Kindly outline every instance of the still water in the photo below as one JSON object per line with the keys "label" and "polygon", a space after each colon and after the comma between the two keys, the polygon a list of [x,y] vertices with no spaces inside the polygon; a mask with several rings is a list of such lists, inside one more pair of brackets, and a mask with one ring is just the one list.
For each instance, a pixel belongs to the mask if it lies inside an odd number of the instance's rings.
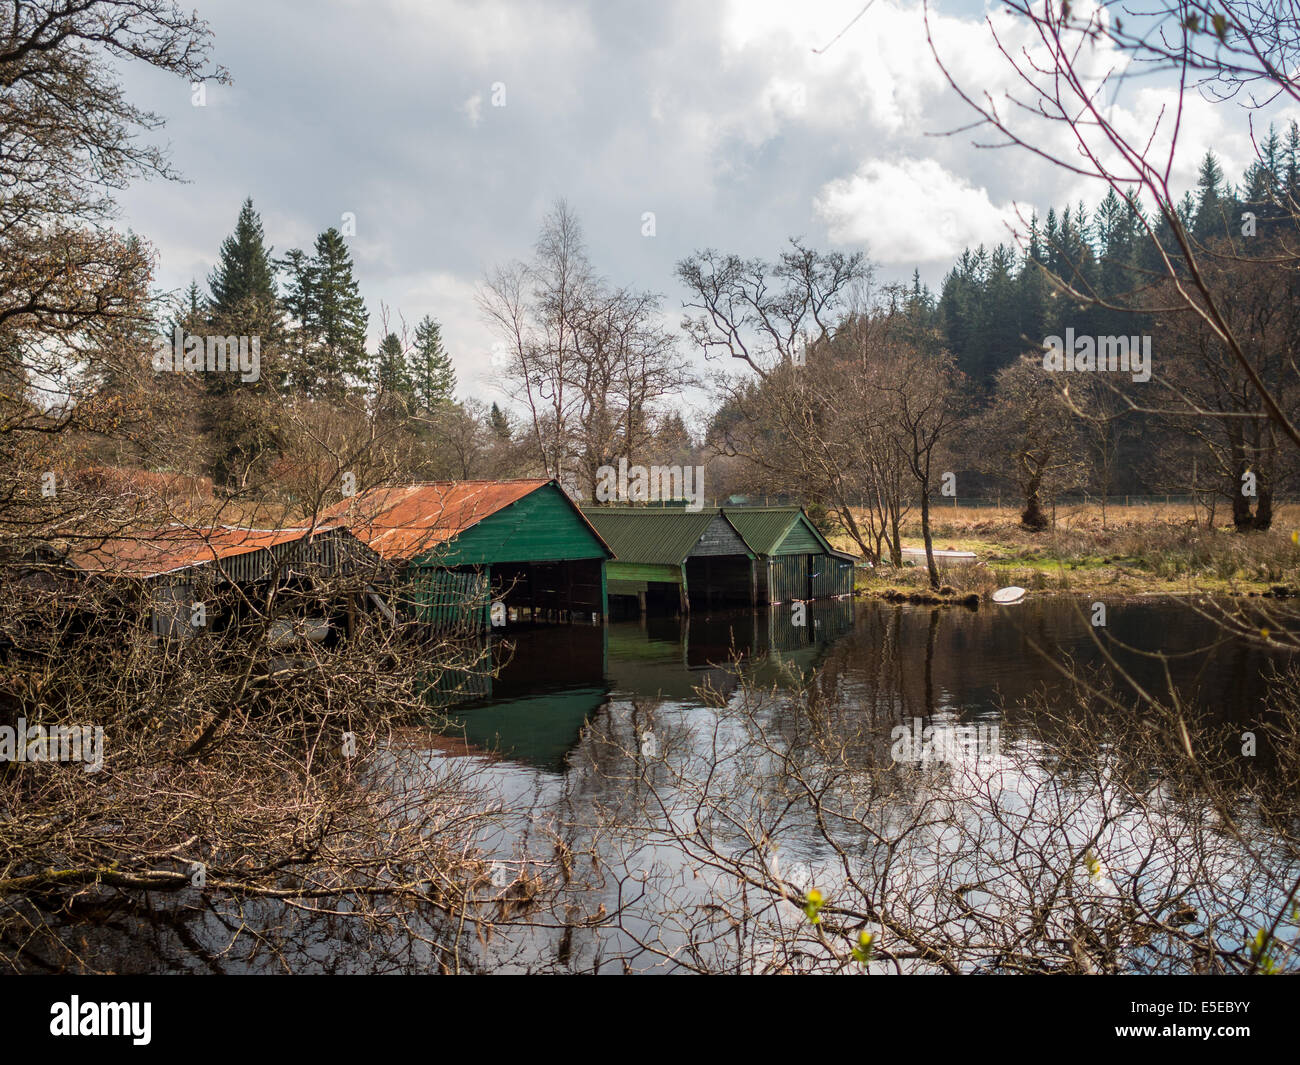
{"label": "still water", "polygon": [[[712,940],[701,950],[698,915],[729,890],[706,855],[683,853],[661,828],[700,816],[699,795],[683,783],[708,777],[723,760],[731,767],[724,787],[734,808],[708,810],[715,823],[741,815],[718,836],[724,849],[754,850],[755,838],[742,819],[763,820],[788,882],[831,884],[845,855],[801,813],[767,820],[789,795],[776,759],[744,754],[756,737],[717,711],[764,690],[775,696],[758,727],[798,751],[806,714],[779,699],[814,674],[822,705],[841,723],[851,718],[855,738],[848,760],[878,766],[888,761],[891,731],[900,725],[996,725],[1005,743],[1034,751],[1029,763],[1050,746],[1028,704],[1073,705],[1057,664],[1086,673],[1103,661],[1103,648],[1148,690],[1163,690],[1166,668],[1183,703],[1203,707],[1211,720],[1252,729],[1265,713],[1266,680],[1278,663],[1253,646],[1223,639],[1213,622],[1178,600],[1111,603],[1104,632],[1092,628],[1086,601],[1044,595],[1012,607],[946,608],[845,601],[810,604],[804,626],[796,625],[788,608],[618,622],[604,627],[555,627],[517,632],[490,642],[497,676],[477,679],[444,709],[452,724],[426,747],[427,767],[444,758],[472,764],[479,780],[517,814],[482,843],[512,869],[557,850],[592,855],[592,876],[568,899],[569,927],[509,933],[491,965],[566,971],[673,971],[690,952],[691,967],[752,972],[758,967]],[[1110,845],[1115,859],[1143,862],[1159,849],[1148,822],[1100,811],[1085,785],[1067,797],[1082,840],[1104,819],[1118,827]],[[1239,936],[1275,902],[1274,874],[1251,878],[1230,849],[1219,850],[1192,875],[1215,880],[1218,896],[1260,904],[1230,936]],[[957,824],[923,842],[913,867],[951,878],[955,869],[998,861],[996,849],[974,858],[980,827]],[[993,764],[970,779],[976,792],[992,780],[1005,798],[1057,786],[1046,763]],[[900,787],[890,815],[904,818],[932,793],[920,776]],[[1074,841],[1057,839],[1056,867],[1070,862]],[[1159,969],[1158,959],[1134,956],[1125,965]],[[869,848],[870,830],[855,840],[852,824],[845,838]],[[1183,828],[1164,823],[1165,839],[1179,839]],[[591,927],[617,910],[619,921]]]}
{"label": "still water", "polygon": [[[888,765],[891,730],[906,723],[997,725],[1005,747],[1049,748],[1027,706],[1036,699],[1070,704],[1057,662],[1085,670],[1101,661],[1100,637],[1139,683],[1160,689],[1166,664],[1182,699],[1243,730],[1260,720],[1274,662],[1252,645],[1223,640],[1213,623],[1179,600],[1111,602],[1104,633],[1091,627],[1085,601],[1040,595],[1014,607],[943,608],[847,601],[811,603],[800,626],[789,607],[583,625],[511,629],[488,640],[492,671],[448,672],[435,682],[439,711],[389,753],[404,779],[418,789],[451,775],[469,782],[475,801],[501,811],[478,841],[493,862],[482,894],[497,923],[491,937],[434,924],[370,936],[347,918],[262,902],[169,912],[155,904],[73,929],[95,968],[124,972],[675,971],[772,971],[756,960],[770,925],[743,944],[726,928],[713,940],[699,916],[734,890],[706,855],[686,853],[664,828],[688,826],[702,808],[685,785],[728,765],[728,801],[767,825],[758,846],[742,820],[711,827],[715,844],[779,862],[787,883],[831,885],[844,856],[789,798],[789,764],[752,750],[756,726],[798,759],[811,718],[807,704],[781,700],[815,674],[821,728],[849,727],[855,746],[845,748],[848,768]],[[1237,855],[1222,847],[1206,859],[1197,854],[1190,879],[1219,893],[1199,906],[1247,898],[1255,908],[1221,936],[1238,945],[1276,901],[1275,884],[1293,876],[1294,864],[1285,853],[1266,877],[1253,879],[1236,867]],[[920,906],[933,878],[975,876],[1000,857],[978,814],[917,838]],[[983,768],[975,785],[996,784],[999,817],[1031,789],[1058,788],[1082,830],[1091,831],[1095,804],[1087,786],[1058,785],[1071,772],[1047,761],[1008,765]],[[510,908],[496,896],[533,863],[542,870],[566,869],[564,881],[541,906]],[[879,808],[881,818],[908,817],[935,798],[934,777],[908,769]],[[1107,844],[1115,862],[1151,862],[1152,820],[1134,822],[1119,813]],[[726,715],[756,691],[774,695],[744,726]],[[870,832],[841,831],[865,867],[876,861]],[[1173,828],[1162,839],[1181,846],[1183,811],[1196,804],[1187,794],[1173,797]],[[1077,841],[1056,839],[1049,867],[1070,866]],[[1016,921],[1023,910],[1012,882],[1000,894]],[[801,922],[801,911],[780,902],[776,920]],[[1137,951],[1125,967],[1158,969]],[[1163,867],[1179,876],[1177,854]]]}
{"label": "still water", "polygon": [[[793,674],[819,670],[832,687],[853,689],[859,698],[893,709],[900,719],[980,721],[1000,720],[1037,692],[1058,689],[1063,679],[1052,663],[1068,660],[1081,669],[1102,663],[1102,652],[1085,603],[1062,597],[1041,597],[1011,607],[939,608],[875,602],[833,601],[808,604],[806,626],[793,625],[789,607],[616,622],[605,627],[567,626],[540,627],[493,639],[490,648],[497,677],[476,677],[448,712],[469,753],[498,753],[524,776],[564,775],[587,727],[637,700],[670,702],[682,709],[705,705],[697,689],[708,684],[726,694],[736,687],[736,664],[760,686],[791,684]],[[1240,643],[1221,644],[1215,624],[1177,600],[1137,600],[1111,605],[1103,635],[1115,655],[1141,683],[1159,690],[1164,666],[1141,652],[1163,651],[1182,694],[1229,720],[1252,721],[1259,715],[1269,657]]]}

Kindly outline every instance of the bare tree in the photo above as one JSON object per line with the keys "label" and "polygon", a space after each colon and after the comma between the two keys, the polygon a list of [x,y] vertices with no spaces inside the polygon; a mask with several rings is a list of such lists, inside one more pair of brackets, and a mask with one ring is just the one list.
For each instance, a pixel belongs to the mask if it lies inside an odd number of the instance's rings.
{"label": "bare tree", "polygon": [[692,293],[685,310],[698,312],[684,318],[683,327],[707,357],[724,356],[741,360],[762,377],[778,364],[802,362],[806,346],[832,338],[851,296],[870,279],[870,268],[861,253],[817,252],[792,237],[789,248],[773,262],[722,254],[712,249],[700,251],[678,264],[677,275]]}
{"label": "bare tree", "polygon": [[930,510],[930,498],[936,474],[935,463],[957,428],[960,406],[960,375],[950,354],[929,355],[904,347],[897,350],[889,366],[889,382],[884,388],[892,399],[892,412],[896,427],[897,452],[915,479],[930,586],[936,590],[940,585],[939,573],[934,557]]}
{"label": "bare tree", "polygon": [[501,339],[505,356],[503,368],[508,394],[529,412],[532,436],[540,464],[550,476],[581,475],[580,490],[593,491],[597,469],[619,455],[631,458],[648,440],[649,420],[661,402],[693,382],[671,338],[659,320],[659,298],[652,294],[610,288],[596,276],[587,255],[579,221],[565,201],[559,201],[543,221],[533,261],[497,268],[490,273],[480,296],[480,308]]}
{"label": "bare tree", "polygon": [[971,434],[984,443],[978,454],[984,471],[1009,478],[1017,487],[1025,504],[1020,519],[1025,528],[1038,532],[1050,524],[1043,507],[1064,492],[1080,486],[1087,465],[1082,458],[1080,424],[1037,358],[1029,354],[999,372],[993,402],[975,423]]}

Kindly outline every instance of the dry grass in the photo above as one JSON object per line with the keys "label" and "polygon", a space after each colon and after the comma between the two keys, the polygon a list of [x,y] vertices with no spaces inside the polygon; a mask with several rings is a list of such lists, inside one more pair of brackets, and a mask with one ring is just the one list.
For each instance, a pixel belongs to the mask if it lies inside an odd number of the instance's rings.
{"label": "dry grass", "polygon": [[[1268,594],[1300,588],[1300,504],[1279,507],[1272,530],[1239,534],[1228,523],[1205,529],[1203,514],[1184,504],[1107,507],[1104,517],[1098,504],[1057,507],[1055,526],[1037,534],[1020,526],[1018,508],[936,507],[931,519],[935,548],[974,551],[978,564],[938,560],[943,581],[960,590],[987,591],[986,585],[1016,584],[1033,589],[1105,590],[1125,594],[1198,592]],[[896,569],[884,567],[862,582],[864,590],[878,595],[893,588],[925,584],[924,561]],[[919,523],[914,514],[903,530],[905,547],[921,546]],[[837,545],[852,549],[844,536]]]}

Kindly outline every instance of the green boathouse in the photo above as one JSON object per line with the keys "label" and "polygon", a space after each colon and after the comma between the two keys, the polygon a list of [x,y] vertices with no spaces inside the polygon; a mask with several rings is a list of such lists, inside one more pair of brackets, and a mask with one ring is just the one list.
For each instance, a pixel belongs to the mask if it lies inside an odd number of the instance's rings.
{"label": "green boathouse", "polygon": [[404,577],[401,601],[419,620],[442,625],[466,618],[481,618],[497,629],[513,621],[599,621],[607,615],[605,564],[613,555],[608,545],[554,478],[496,481],[428,482],[378,487],[344,501],[327,515],[388,561],[401,567]]}
{"label": "green boathouse", "polygon": [[753,605],[755,601],[754,554],[720,509],[712,507],[693,512],[680,507],[626,507],[584,506],[583,513],[615,555],[605,566],[609,596],[642,612],[688,613],[692,609]]}
{"label": "green boathouse", "polygon": [[771,507],[726,507],[723,512],[755,557],[755,602],[762,604],[826,598],[852,594],[855,557],[834,548],[817,529],[800,506],[775,506]]}

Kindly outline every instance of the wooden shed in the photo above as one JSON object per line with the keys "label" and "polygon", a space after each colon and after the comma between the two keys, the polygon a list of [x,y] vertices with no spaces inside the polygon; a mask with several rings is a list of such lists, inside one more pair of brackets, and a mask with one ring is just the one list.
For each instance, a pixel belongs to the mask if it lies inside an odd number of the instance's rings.
{"label": "wooden shed", "polygon": [[469,615],[496,628],[514,620],[586,621],[603,619],[607,612],[604,565],[613,552],[554,479],[531,479],[494,481],[426,482],[378,487],[346,500],[328,511],[329,520],[340,523],[387,561],[402,567],[405,579],[404,603],[419,620],[443,624]]}
{"label": "wooden shed", "polygon": [[726,507],[723,512],[756,557],[756,601],[761,604],[828,598],[852,594],[855,557],[834,549],[799,506],[776,507]]}
{"label": "wooden shed", "polygon": [[692,608],[754,605],[754,555],[719,508],[691,511],[678,507],[616,507],[586,506],[584,514],[614,552],[615,559],[605,565],[609,595],[635,601],[638,612],[689,612]]}
{"label": "wooden shed", "polygon": [[[270,585],[276,586],[282,602],[319,615],[305,629],[324,639],[329,631],[351,631],[355,609],[386,608],[366,581],[376,581],[384,567],[374,552],[338,525],[271,529],[254,529],[224,525],[199,527],[172,523],[151,528],[119,531],[109,537],[89,538],[68,551],[64,564],[73,572],[86,577],[138,583],[151,614],[153,633],[158,636],[189,636],[196,630],[194,604],[204,602],[201,627],[219,631],[237,625],[251,614],[250,601],[265,602]],[[336,578],[355,577],[365,591],[338,603],[316,598],[314,588],[331,597],[337,593]],[[271,626],[275,640],[292,628],[288,617]],[[242,587],[243,595],[222,594],[222,588]]]}

